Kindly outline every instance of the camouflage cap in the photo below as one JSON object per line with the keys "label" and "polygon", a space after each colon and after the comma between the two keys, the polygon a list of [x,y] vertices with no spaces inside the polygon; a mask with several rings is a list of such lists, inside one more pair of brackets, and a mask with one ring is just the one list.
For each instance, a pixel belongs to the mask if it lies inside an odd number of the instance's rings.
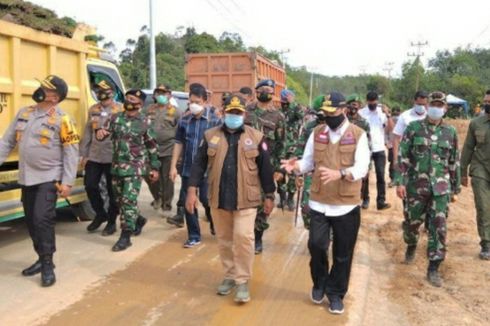
{"label": "camouflage cap", "polygon": [[439,91],[435,91],[435,92],[430,93],[428,97],[428,101],[429,103],[438,102],[445,104],[447,104],[446,95],[445,93]]}

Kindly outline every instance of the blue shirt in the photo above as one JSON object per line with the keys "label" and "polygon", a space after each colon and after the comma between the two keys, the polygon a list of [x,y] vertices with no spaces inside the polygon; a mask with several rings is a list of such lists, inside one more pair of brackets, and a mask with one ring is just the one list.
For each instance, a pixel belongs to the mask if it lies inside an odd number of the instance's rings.
{"label": "blue shirt", "polygon": [[182,176],[185,177],[190,177],[192,164],[201,142],[204,138],[205,131],[221,124],[221,120],[212,112],[207,107],[199,118],[197,118],[190,114],[181,118],[177,127],[175,142],[183,145],[183,153]]}

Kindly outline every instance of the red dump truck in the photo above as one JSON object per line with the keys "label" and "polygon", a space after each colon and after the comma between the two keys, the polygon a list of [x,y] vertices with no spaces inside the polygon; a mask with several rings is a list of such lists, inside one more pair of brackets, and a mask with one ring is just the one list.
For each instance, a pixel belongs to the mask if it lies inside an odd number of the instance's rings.
{"label": "red dump truck", "polygon": [[213,92],[212,99],[213,106],[221,106],[221,100],[223,92],[238,92],[240,88],[248,86],[253,89],[258,81],[265,79],[272,79],[276,82],[275,95],[275,101],[279,101],[279,94],[281,90],[285,88],[286,80],[286,74],[284,69],[279,65],[259,54],[254,52],[246,52],[242,53],[209,53],[187,54],[185,67],[186,79],[185,87],[187,91],[191,83],[200,83]]}

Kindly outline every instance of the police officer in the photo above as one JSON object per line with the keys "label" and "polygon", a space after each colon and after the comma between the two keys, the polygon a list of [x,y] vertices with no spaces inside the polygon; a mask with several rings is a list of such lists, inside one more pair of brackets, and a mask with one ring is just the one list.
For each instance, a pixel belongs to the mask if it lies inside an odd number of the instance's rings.
{"label": "police officer", "polygon": [[[329,311],[333,314],[340,314],[344,312],[343,299],[347,291],[354,249],[360,224],[360,199],[359,195],[363,178],[368,170],[370,154],[366,132],[348,121],[344,114],[346,103],[344,96],[336,91],[325,96],[321,109],[326,113],[326,125],[320,125],[316,127],[308,140],[302,160],[298,161],[295,158],[283,161],[282,167],[289,172],[305,173],[313,171],[310,202],[311,218],[308,246],[311,256],[310,266],[313,285],[310,299],[316,304],[321,304],[327,295],[329,302]],[[327,254],[330,241],[333,242],[333,262],[330,271],[328,264]],[[333,241],[329,236],[333,230]]]}
{"label": "police officer", "polygon": [[[266,144],[271,154],[271,160],[274,170],[274,179],[277,183],[284,178],[284,173],[280,167],[280,160],[284,158],[285,148],[285,120],[284,116],[279,110],[275,108],[273,102],[275,83],[273,80],[267,79],[259,82],[256,86],[256,95],[258,102],[247,107],[247,113],[244,123],[260,131],[264,134]],[[259,206],[257,212],[257,216],[255,224],[255,248],[256,254],[260,254],[263,250],[262,241],[263,232],[270,226],[267,222],[268,215],[264,211],[263,206]]]}
{"label": "police officer", "polygon": [[429,238],[427,251],[429,260],[427,278],[430,284],[437,287],[443,285],[438,269],[446,254],[446,238],[447,230],[446,221],[448,210],[448,206],[451,196],[460,192],[460,175],[458,141],[455,128],[442,122],[447,108],[446,97],[443,92],[434,92],[429,95],[429,107],[427,111],[427,119],[415,121],[409,124],[405,131],[399,146],[398,167],[395,173],[395,183],[397,187],[397,195],[406,201],[405,207],[406,211],[403,226],[403,235],[407,248],[404,262],[408,264],[413,262],[419,235],[419,228],[426,218],[428,226]]}
{"label": "police officer", "polygon": [[272,174],[272,167],[264,137],[262,133],[248,126],[244,126],[245,100],[237,95],[226,98],[224,125],[206,130],[204,140],[200,146],[192,167],[187,194],[186,208],[190,212],[194,211],[197,200],[197,189],[208,170],[209,196],[209,204],[211,208],[215,224],[221,261],[225,271],[224,279],[217,291],[219,295],[228,295],[236,285],[237,289],[235,302],[248,302],[250,298],[248,283],[251,277],[254,257],[254,229],[256,213],[256,209],[262,202],[261,188],[265,194],[264,212],[269,215],[273,208],[275,186]]}
{"label": "police officer", "polygon": [[[85,170],[84,183],[87,194],[92,207],[96,214],[94,220],[86,227],[90,233],[96,230],[107,220],[107,224],[102,232],[103,236],[112,235],[116,230],[116,219],[118,214],[118,210],[112,187],[111,163],[112,161],[112,141],[108,138],[103,141],[96,141],[95,131],[99,129],[107,129],[109,128],[112,115],[122,111],[122,105],[114,100],[114,93],[113,88],[109,82],[105,80],[101,80],[96,86],[96,93],[99,103],[92,106],[89,110],[88,118],[80,145],[80,153],[82,164]],[[105,185],[109,200],[109,209],[106,211],[103,198],[101,195],[101,179],[103,175],[105,179]]]}
{"label": "police officer", "polygon": [[34,264],[21,272],[25,276],[31,276],[41,272],[41,284],[46,287],[54,284],[56,280],[54,272],[53,255],[56,249],[55,242],[55,209],[58,195],[65,198],[69,196],[76,177],[78,161],[78,150],[79,136],[72,120],[57,105],[67,97],[68,87],[65,81],[58,76],[50,75],[41,82],[41,86],[33,93],[33,100],[38,104],[20,109],[13,121],[0,141],[0,166],[11,152],[18,144],[19,156],[19,183],[22,187],[22,201],[27,225],[34,248],[39,258]]}
{"label": "police officer", "polygon": [[152,183],[148,176],[144,177],[154,198],[153,205],[155,209],[161,209],[165,212],[170,212],[172,208],[172,203],[174,192],[174,184],[169,177],[173,147],[175,143],[175,136],[179,115],[177,110],[170,102],[171,96],[171,90],[169,86],[161,84],[153,91],[153,96],[155,103],[151,105],[145,110],[147,115],[151,117],[152,125],[155,135],[158,151],[158,156],[160,163],[159,181]]}
{"label": "police officer", "polygon": [[462,185],[468,187],[468,165],[471,178],[471,183],[474,194],[474,199],[476,208],[478,232],[480,239],[481,250],[479,257],[483,260],[490,260],[490,90],[488,90],[485,95],[483,102],[483,115],[473,119],[470,123],[461,158]]}
{"label": "police officer", "polygon": [[110,134],[113,145],[113,159],[111,171],[113,177],[112,181],[113,189],[121,214],[121,236],[111,249],[115,251],[122,251],[132,245],[130,238],[132,234],[139,235],[147,221],[139,212],[137,204],[137,199],[141,188],[142,178],[149,173],[151,182],[156,182],[159,177],[160,162],[158,161],[157,146],[150,120],[141,112],[146,96],[144,92],[138,89],[133,89],[126,92],[124,106],[125,111],[114,115],[108,130],[100,128],[96,132],[97,140],[104,141]]}

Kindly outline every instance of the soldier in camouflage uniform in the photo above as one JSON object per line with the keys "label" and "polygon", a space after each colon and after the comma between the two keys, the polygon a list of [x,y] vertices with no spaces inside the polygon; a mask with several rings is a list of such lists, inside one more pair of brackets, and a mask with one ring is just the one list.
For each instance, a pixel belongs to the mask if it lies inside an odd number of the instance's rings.
{"label": "soldier in camouflage uniform", "polygon": [[397,188],[397,195],[407,201],[405,219],[403,226],[404,239],[407,245],[405,260],[408,264],[414,260],[415,252],[419,236],[419,227],[427,218],[429,235],[428,250],[429,264],[427,278],[430,284],[439,287],[443,284],[438,271],[440,263],[444,260],[446,252],[446,236],[447,230],[446,221],[449,203],[451,196],[460,192],[460,175],[457,133],[454,127],[445,124],[442,119],[447,107],[445,93],[435,92],[429,95],[429,103],[428,115],[426,119],[412,122],[406,129],[400,144],[395,181]]}
{"label": "soldier in camouflage uniform", "polygon": [[[274,92],[275,82],[272,80],[262,80],[256,86],[257,98],[258,102],[247,107],[247,114],[245,124],[249,125],[263,133],[265,137],[265,142],[271,154],[271,160],[274,170],[274,179],[277,182],[284,178],[284,174],[281,172],[280,161],[284,157],[285,129],[285,120],[284,116],[279,110],[275,108],[272,101]],[[269,226],[267,219],[268,215],[264,213],[263,204],[258,209],[255,224],[255,248],[256,254],[262,253],[262,239],[263,233]]]}
{"label": "soldier in camouflage uniform", "polygon": [[140,215],[137,205],[137,198],[141,188],[142,178],[148,174],[148,163],[150,170],[150,180],[155,183],[159,177],[158,171],[160,166],[157,153],[157,146],[153,129],[151,127],[151,121],[140,112],[146,96],[142,90],[130,90],[125,94],[126,98],[124,105],[125,112],[117,113],[112,119],[111,124],[108,130],[103,129],[97,130],[97,139],[102,140],[111,135],[113,143],[113,160],[111,172],[113,176],[113,188],[121,213],[121,236],[111,250],[118,251],[127,249],[131,245],[130,234],[139,235],[146,222],[145,218]]}
{"label": "soldier in camouflage uniform", "polygon": [[[358,112],[361,108],[361,100],[359,94],[352,94],[346,99],[347,101],[346,116],[348,117],[349,121],[362,129],[366,132],[368,138],[369,146],[371,146],[370,128],[369,124],[366,119],[360,116]],[[369,205],[369,173],[363,178],[362,182],[361,195],[362,203],[361,207],[364,209],[367,209]],[[372,164],[370,163],[370,169]]]}
{"label": "soldier in camouflage uniform", "polygon": [[[286,158],[294,157],[299,145],[298,141],[302,130],[304,119],[304,109],[299,104],[294,102],[295,96],[293,92],[289,90],[282,90],[280,95],[281,99],[281,106],[282,112],[285,117],[285,135],[286,139],[285,154]],[[295,174],[287,175],[287,182],[285,178],[278,182],[278,192],[280,196],[280,201],[278,205],[279,208],[284,208],[284,204],[286,203],[289,211],[294,211],[295,206],[294,197],[296,190]]]}
{"label": "soldier in camouflage uniform", "polygon": [[[298,159],[302,158],[307,141],[311,133],[317,126],[325,123],[325,113],[320,108],[325,100],[325,96],[321,95],[314,99],[313,104],[313,109],[316,113],[316,118],[307,122],[298,138],[298,143],[294,154]],[[310,190],[312,182],[312,172],[305,175],[296,177],[296,184],[298,188],[302,188],[301,210],[305,229],[309,229],[310,221],[309,208]]]}

